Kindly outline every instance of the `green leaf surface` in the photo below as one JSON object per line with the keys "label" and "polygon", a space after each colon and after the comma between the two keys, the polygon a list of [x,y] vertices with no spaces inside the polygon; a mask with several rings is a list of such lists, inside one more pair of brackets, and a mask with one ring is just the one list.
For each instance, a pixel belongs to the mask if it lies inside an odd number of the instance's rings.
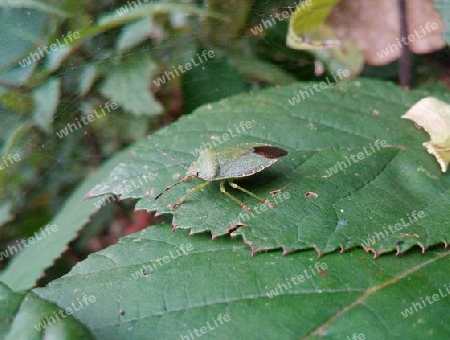
{"label": "green leaf surface", "polygon": [[364,66],[364,55],[353,42],[349,40],[341,41],[341,46],[330,49],[323,49],[313,50],[309,52],[313,55],[325,65],[330,73],[335,73],[347,70],[350,72],[350,77],[354,77],[360,74]]}
{"label": "green leaf surface", "polygon": [[[66,249],[68,243],[76,237],[79,230],[88,220],[93,213],[98,210],[94,201],[83,201],[83,197],[87,190],[100,181],[111,172],[117,161],[123,162],[128,159],[126,150],[117,155],[112,162],[108,161],[100,168],[83,181],[69,198],[60,211],[49,224],[58,226],[57,232],[50,233],[45,237],[40,236],[41,240],[32,244],[27,242],[25,247],[16,254],[5,270],[0,273],[0,280],[16,291],[32,288],[37,280],[43,275],[45,269],[52,265],[53,261]],[[104,201],[105,204],[111,201]]]}
{"label": "green leaf surface", "polygon": [[93,64],[86,64],[82,69],[80,73],[80,80],[78,86],[81,95],[85,95],[90,91],[94,84],[98,76],[98,70],[97,65]]}
{"label": "green leaf surface", "polygon": [[224,16],[218,13],[196,6],[183,4],[167,3],[155,3],[145,4],[132,8],[128,3],[118,8],[115,11],[102,16],[99,22],[100,25],[113,25],[119,23],[124,23],[129,21],[153,16],[159,14],[180,12],[188,14],[193,14],[209,16],[219,19],[224,19]]}
{"label": "green leaf surface", "polygon": [[317,59],[321,61],[326,65],[329,72],[335,72],[339,70],[348,70],[352,78],[361,73],[364,65],[364,55],[351,40],[344,40],[340,41],[332,28],[323,23],[333,8],[341,0],[320,0],[310,2],[300,6],[290,19],[286,40],[286,45],[292,49],[301,50],[308,50]]}
{"label": "green leaf surface", "polygon": [[225,22],[219,21],[217,17],[211,16],[207,18],[203,27],[203,34],[208,36],[208,40],[214,42],[218,45],[227,46],[234,43],[239,36],[244,28],[251,9],[254,2],[253,0],[242,0],[238,2],[231,1],[211,0],[207,0],[204,4],[209,10],[215,13],[219,13],[226,18]]}
{"label": "green leaf surface", "polygon": [[234,54],[229,57],[231,63],[245,78],[250,80],[257,81],[266,82],[278,85],[288,85],[294,83],[296,80],[296,78],[273,64],[265,61],[258,58],[242,55]]}
{"label": "green leaf surface", "polygon": [[330,41],[327,36],[329,33],[327,27],[324,33],[323,28],[325,28],[323,24],[333,8],[340,0],[316,0],[314,1],[307,1],[297,5],[296,10],[289,19],[289,29],[287,35],[286,42],[287,46],[297,49],[320,49],[332,46],[336,46],[338,42],[334,37]]}
{"label": "green leaf surface", "polygon": [[62,64],[76,49],[74,46],[63,45],[60,41],[61,46],[51,53],[50,53],[46,59],[46,66],[48,69],[48,71],[54,71],[58,69]]}
{"label": "green leaf surface", "polygon": [[46,14],[38,11],[15,8],[1,8],[0,4],[0,30],[3,34],[0,34],[0,46],[3,46],[0,56],[0,80],[8,84],[15,85],[22,85],[29,77],[36,66],[36,62],[40,55],[34,54],[34,61],[29,53],[34,53],[39,52],[38,48],[43,47],[47,41],[48,29],[45,24],[47,16]]}
{"label": "green leaf surface", "polygon": [[[5,114],[3,122],[3,129],[1,129],[0,134],[3,135],[3,139],[4,143],[2,147],[2,159],[7,159],[10,154],[13,158],[16,154],[20,156],[19,162],[30,155],[28,150],[24,150],[21,145],[22,140],[26,135],[28,138],[33,127],[32,123],[24,120],[23,124],[20,120],[16,120],[16,117]],[[21,188],[20,184],[21,180],[17,181],[11,179],[14,175],[24,175],[18,171],[16,166],[17,162],[12,163],[8,161],[8,166],[5,166],[0,172],[0,197],[2,201],[11,199],[17,191],[12,190],[13,187],[17,189]]]}
{"label": "green leaf surface", "polygon": [[4,225],[6,222],[10,221],[13,217],[11,209],[12,209],[12,204],[9,202],[2,202],[0,205],[0,227]]}
{"label": "green leaf surface", "polygon": [[[450,307],[448,276],[450,252],[441,250],[424,254],[413,252],[406,258],[384,257],[375,261],[359,250],[344,255],[332,254],[320,260],[313,251],[298,253],[285,257],[273,252],[251,258],[242,241],[219,238],[212,243],[205,234],[188,237],[185,231],[171,232],[168,224],[151,227],[139,233],[122,238],[117,244],[92,255],[72,269],[70,273],[33,292],[63,308],[82,298],[83,294],[95,296],[96,302],[81,310],[77,316],[99,339],[189,339],[197,333],[208,339],[295,339],[324,336],[330,339],[346,339],[356,333],[363,333],[366,339],[445,339],[450,331],[450,327],[443,317]],[[438,298],[405,318],[402,313],[434,294],[438,294]]]}
{"label": "green leaf surface", "polygon": [[23,25],[23,27],[17,25],[17,21],[24,20],[25,15],[24,11],[15,10],[5,11],[3,8],[0,12],[0,27],[3,33],[0,37],[0,41],[3,46],[7,45],[9,49],[3,49],[0,55],[0,65],[2,69],[14,62],[21,56],[26,54],[33,46],[31,39],[26,39],[32,36],[33,30],[35,34],[40,31],[44,34],[43,25],[39,23],[39,19],[42,21],[43,14],[33,16],[34,20],[30,20]]}
{"label": "green leaf surface", "polygon": [[59,101],[60,93],[60,89],[61,83],[59,78],[48,79],[43,85],[33,91],[34,107],[33,116],[34,120],[39,127],[48,132],[52,132],[52,127],[53,117],[56,111]]}
{"label": "green leaf surface", "polygon": [[57,15],[63,17],[69,16],[69,14],[59,9],[54,5],[48,5],[41,1],[33,0],[0,0],[0,7],[9,8],[26,8],[35,9],[47,13]]}
{"label": "green leaf surface", "polygon": [[[32,63],[28,66],[24,67],[18,66],[5,71],[0,74],[0,81],[5,82],[9,85],[21,85],[27,82],[31,76],[36,66],[36,63]],[[4,92],[3,91],[3,87],[0,87],[0,93]]]}
{"label": "green leaf surface", "polygon": [[152,61],[150,57],[144,57],[138,55],[128,59],[117,65],[112,65],[110,72],[106,75],[106,79],[101,88],[101,92],[110,99],[120,105],[125,109],[136,115],[156,115],[162,112],[163,108],[156,100],[150,90],[152,80],[157,68],[156,64]]}
{"label": "green leaf surface", "polygon": [[[361,246],[377,255],[391,251],[404,252],[416,244],[424,248],[440,243],[448,243],[450,239],[450,226],[448,220],[448,208],[450,201],[450,177],[441,174],[436,161],[421,147],[428,135],[400,117],[417,101],[429,93],[406,91],[391,84],[361,79],[353,82],[340,82],[321,91],[316,83],[301,84],[262,91],[251,96],[241,95],[199,108],[195,113],[154,134],[152,138],[141,142],[133,147],[133,157],[126,163],[120,164],[105,181],[92,189],[88,196],[102,195],[111,192],[125,198],[140,198],[135,208],[174,214],[173,225],[177,228],[189,228],[193,234],[210,231],[213,238],[224,234],[241,235],[254,252],[280,248],[286,253],[296,250],[314,248],[320,253]],[[174,187],[155,201],[155,196],[184,175],[185,170],[156,150],[162,150],[172,157],[187,165],[196,160],[201,149],[205,147],[235,145],[248,142],[259,142],[272,144],[288,151],[288,155],[264,171],[238,181],[241,186],[254,193],[277,203],[276,208],[270,209],[253,198],[237,190],[228,188],[231,193],[253,209],[252,214],[245,214],[241,207],[220,192],[218,183],[214,182],[201,191],[193,194],[176,210],[170,209],[188,189],[203,182],[198,178]],[[289,105],[302,90],[305,100],[296,105]],[[277,197],[273,197],[268,193],[283,188]],[[447,93],[440,99],[449,101]],[[143,177],[153,179],[144,183]],[[315,93],[314,84],[320,91]]]}
{"label": "green leaf surface", "polygon": [[89,26],[84,29],[80,30],[80,34],[81,38],[73,42],[72,45],[77,45],[94,36],[135,20],[149,17],[153,18],[155,15],[162,14],[167,14],[180,12],[182,13],[209,17],[210,16],[222,20],[225,18],[221,15],[197,6],[183,4],[165,3],[156,3],[144,4],[130,10],[128,2],[113,12],[107,14],[101,17],[98,22],[94,25]]}
{"label": "green leaf surface", "polygon": [[124,26],[117,42],[117,48],[123,51],[134,47],[142,42],[149,37],[152,31],[153,27],[153,20],[149,17],[135,21],[125,26]]}
{"label": "green leaf surface", "polygon": [[241,75],[238,71],[227,58],[220,58],[218,55],[211,59],[204,60],[200,63],[196,55],[191,63],[193,68],[182,75],[182,86],[185,112],[190,113],[196,108],[204,104],[217,101],[223,98],[246,91],[247,85]]}
{"label": "green leaf surface", "polygon": [[[89,330],[75,319],[74,316],[67,314],[64,310],[49,302],[41,299],[33,293],[18,293],[12,292],[5,284],[0,283],[0,335],[4,340],[27,339],[93,339]],[[74,310],[70,305],[66,307]],[[75,305],[78,310],[80,305]],[[81,305],[84,307],[84,301]]]}

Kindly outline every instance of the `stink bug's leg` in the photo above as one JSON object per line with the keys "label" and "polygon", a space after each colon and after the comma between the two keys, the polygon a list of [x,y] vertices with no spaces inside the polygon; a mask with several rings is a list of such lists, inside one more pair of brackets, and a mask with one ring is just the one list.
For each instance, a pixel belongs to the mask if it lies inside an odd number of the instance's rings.
{"label": "stink bug's leg", "polygon": [[182,197],[179,200],[172,208],[173,209],[175,209],[179,207],[186,199],[189,195],[207,186],[207,185],[211,183],[207,181],[204,182],[191,189]]}
{"label": "stink bug's leg", "polygon": [[253,193],[241,187],[230,180],[229,183],[232,188],[241,190],[242,192],[246,193],[251,196],[257,199],[263,203],[266,204],[272,208],[276,207],[275,206],[275,204],[268,200],[256,195]]}
{"label": "stink bug's leg", "polygon": [[222,180],[220,182],[220,191],[237,203],[244,209],[248,212],[252,211],[251,210],[247,205],[226,191],[224,183],[226,182]]}

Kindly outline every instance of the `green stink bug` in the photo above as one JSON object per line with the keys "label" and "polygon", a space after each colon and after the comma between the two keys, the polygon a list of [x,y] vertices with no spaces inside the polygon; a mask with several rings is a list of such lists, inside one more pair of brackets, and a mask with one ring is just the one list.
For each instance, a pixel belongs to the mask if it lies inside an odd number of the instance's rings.
{"label": "green stink bug", "polygon": [[287,155],[287,151],[277,147],[262,143],[247,143],[234,146],[210,148],[202,150],[197,161],[192,163],[187,170],[185,177],[178,182],[165,188],[165,190],[156,196],[155,200],[159,198],[163,193],[169,190],[178,184],[187,182],[192,179],[197,177],[206,181],[191,189],[183,196],[179,200],[171,209],[175,209],[181,205],[189,195],[205,187],[213,181],[220,180],[220,191],[237,203],[246,210],[250,211],[249,207],[237,198],[225,190],[225,180],[228,180],[230,186],[235,189],[238,189],[274,208],[274,204],[268,200],[258,196],[234,183],[232,179],[250,176],[265,169],[274,163],[280,158]]}

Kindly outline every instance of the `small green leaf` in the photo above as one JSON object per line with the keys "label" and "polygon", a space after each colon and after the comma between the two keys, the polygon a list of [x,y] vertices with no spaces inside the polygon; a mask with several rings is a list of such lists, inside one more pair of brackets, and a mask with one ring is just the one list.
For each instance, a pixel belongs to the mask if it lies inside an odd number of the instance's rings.
{"label": "small green leaf", "polygon": [[351,40],[346,40],[340,41],[332,28],[328,26],[324,23],[330,12],[333,8],[340,0],[322,0],[320,1],[312,1],[308,7],[308,2],[303,3],[303,7],[300,5],[290,19],[288,32],[286,40],[286,45],[292,49],[301,50],[308,50],[318,60],[324,63],[331,74],[343,69],[350,71],[350,77],[354,77],[362,71],[364,64],[364,55]]}
{"label": "small green leaf", "polygon": [[[60,46],[54,51],[47,56],[46,61],[46,67],[47,67],[49,71],[53,71],[57,70],[68,57],[76,50],[75,46],[71,46],[67,44],[63,45],[62,42],[59,42]],[[49,45],[55,44],[55,42],[53,42]]]}
{"label": "small green leaf", "polygon": [[123,61],[118,65],[111,65],[111,69],[107,75],[105,80],[101,88],[101,92],[110,99],[120,105],[125,109],[136,115],[144,115],[153,116],[161,113],[163,109],[160,103],[156,101],[150,89],[152,80],[157,70],[157,65],[148,57],[138,56]]}
{"label": "small green leaf", "polygon": [[[3,107],[8,110],[19,113],[24,114],[29,112],[33,106],[33,101],[32,97],[29,93],[25,93],[22,91],[14,90],[10,90],[5,92],[0,95],[0,102]],[[9,128],[7,132],[10,132]]]}
{"label": "small green leaf", "polygon": [[[4,142],[2,150],[2,156],[8,158],[8,155],[13,155],[17,154],[22,161],[28,154],[27,150],[23,150],[23,146],[22,142],[25,138],[29,138],[30,130],[31,132],[33,126],[29,121],[22,122],[12,119],[9,121],[5,120],[3,123],[5,129],[4,136]],[[18,184],[10,180],[11,174],[18,173],[14,166],[15,164],[8,163],[8,167],[4,168],[0,165],[2,168],[0,172],[0,199],[5,200],[10,199],[12,194],[11,186]]]}
{"label": "small green leaf", "polygon": [[316,0],[312,1],[306,1],[298,4],[296,10],[290,19],[286,43],[288,47],[296,49],[320,49],[334,47],[339,45],[339,41],[334,36],[330,40],[330,29],[323,24],[333,8],[340,0]]}
{"label": "small green leaf", "polygon": [[153,25],[152,20],[149,16],[148,18],[144,18],[137,21],[124,26],[118,40],[117,44],[118,50],[126,50],[132,48],[142,42],[149,37],[152,31]]}
{"label": "small green leaf", "polygon": [[82,95],[86,95],[92,87],[94,83],[98,76],[98,71],[97,66],[98,65],[88,64],[87,65],[83,67],[81,71],[79,85],[78,83],[80,94]]}
{"label": "small green leaf", "polygon": [[38,48],[43,46],[47,42],[48,28],[46,25],[47,14],[35,10],[21,9],[17,8],[9,9],[4,9],[0,7],[0,37],[0,46],[3,46],[0,56],[0,80],[8,84],[20,86],[24,84],[31,75],[37,64],[40,54],[37,54]]}
{"label": "small green leaf", "polygon": [[3,201],[0,205],[0,226],[2,226],[6,223],[10,221],[13,217],[12,212],[12,204],[9,202],[7,202]]}
{"label": "small green leaf", "polygon": [[38,126],[47,132],[51,132],[52,128],[53,117],[56,111],[59,102],[60,92],[60,78],[53,78],[48,80],[42,85],[38,88],[33,91],[34,106],[33,115],[34,120]]}

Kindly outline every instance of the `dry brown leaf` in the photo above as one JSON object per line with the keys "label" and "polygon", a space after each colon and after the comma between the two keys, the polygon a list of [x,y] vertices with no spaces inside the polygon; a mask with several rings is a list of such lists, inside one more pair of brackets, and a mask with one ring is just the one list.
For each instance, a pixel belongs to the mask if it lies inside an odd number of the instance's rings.
{"label": "dry brown leaf", "polygon": [[[367,63],[373,65],[384,65],[400,57],[400,49],[397,42],[400,37],[399,16],[397,1],[391,0],[366,0],[362,1],[342,0],[334,9],[325,22],[333,28],[340,39],[351,39],[364,54]],[[417,34],[418,38],[409,42],[409,47],[412,52],[420,54],[433,52],[445,46],[445,42],[441,35],[445,26],[438,11],[434,8],[432,0],[407,0],[407,17],[409,34]],[[437,29],[425,28],[426,23],[435,23]],[[381,54],[383,50],[389,53]]]}

